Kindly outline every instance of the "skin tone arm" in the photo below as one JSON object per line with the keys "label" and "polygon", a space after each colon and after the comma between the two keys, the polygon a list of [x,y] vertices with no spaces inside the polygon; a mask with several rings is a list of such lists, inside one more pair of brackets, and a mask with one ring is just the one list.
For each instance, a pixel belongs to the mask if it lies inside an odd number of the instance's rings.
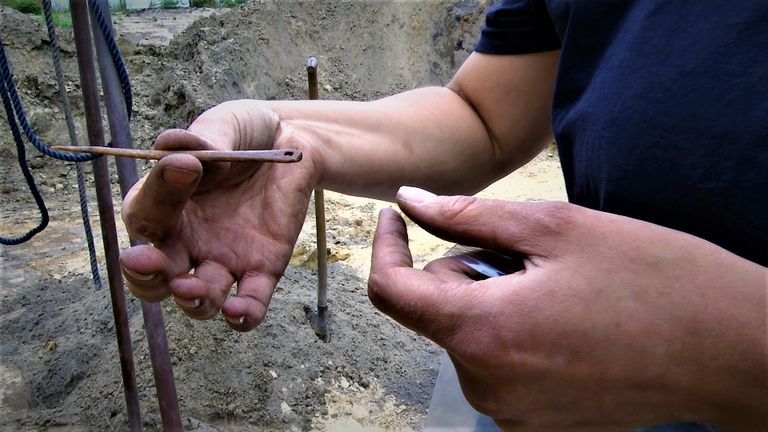
{"label": "skin tone arm", "polygon": [[[424,88],[372,102],[279,102],[233,101],[218,106],[201,115],[186,131],[173,130],[163,133],[154,144],[159,149],[229,149],[300,148],[305,159],[299,164],[230,165],[202,163],[182,154],[165,158],[126,196],[122,215],[131,237],[152,243],[124,250],[121,260],[128,287],[143,300],[158,301],[170,295],[191,318],[210,319],[221,310],[229,325],[239,331],[251,330],[264,318],[273,289],[283,273],[302,224],[312,189],[321,187],[347,193],[392,199],[401,184],[419,185],[443,193],[472,193],[530,160],[549,139],[551,102],[558,55],[557,51],[513,56],[471,55],[447,88]],[[229,288],[237,281],[237,295],[227,299]]]}
{"label": "skin tone arm", "polygon": [[414,184],[445,193],[473,193],[528,162],[551,140],[551,103],[558,56],[558,51],[520,56],[494,56],[473,54],[447,86],[418,89],[368,103],[328,102],[280,102],[269,105],[280,117],[283,130],[287,133],[310,137],[313,143],[314,159],[319,159],[319,186],[341,192],[391,200],[400,185]]}

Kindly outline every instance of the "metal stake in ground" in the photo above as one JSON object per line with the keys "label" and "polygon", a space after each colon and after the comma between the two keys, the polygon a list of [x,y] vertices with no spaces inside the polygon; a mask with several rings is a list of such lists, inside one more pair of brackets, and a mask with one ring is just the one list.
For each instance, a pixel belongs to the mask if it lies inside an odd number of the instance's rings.
{"label": "metal stake in ground", "polygon": [[[319,188],[314,190],[314,198],[316,225],[317,247],[318,285],[317,311],[313,312],[310,308],[306,308],[306,312],[311,325],[317,336],[325,342],[330,342],[330,334],[327,319],[328,315],[327,298],[327,250],[324,196],[323,190]],[[317,61],[315,57],[309,57],[305,65],[307,70],[309,93],[309,99],[314,100],[318,99]]]}
{"label": "metal stake in ground", "polygon": [[[142,431],[142,426],[136,378],[124,292],[122,276],[119,264],[119,249],[107,161],[104,157],[93,160],[93,171],[105,253],[107,271],[124,387],[128,413],[129,431]],[[105,142],[103,125],[99,103],[99,92],[89,25],[88,11],[84,0],[70,0],[70,8],[84,104],[89,143],[95,146],[103,146]]]}
{"label": "metal stake in ground", "polygon": [[[105,103],[113,146],[121,149],[132,148],[132,140],[129,124],[129,116],[126,99],[130,95],[125,95],[116,67],[114,55],[119,58],[119,53],[112,53],[105,34],[114,34],[109,13],[109,4],[107,0],[91,0],[92,29],[101,76]],[[148,345],[162,423],[164,431],[182,431],[182,424],[173,371],[170,358],[161,306],[157,304],[142,302],[142,313],[145,325]],[[122,197],[126,195],[128,191],[138,180],[137,170],[133,159],[119,158],[115,160]],[[138,245],[137,241],[131,238],[131,245]]]}

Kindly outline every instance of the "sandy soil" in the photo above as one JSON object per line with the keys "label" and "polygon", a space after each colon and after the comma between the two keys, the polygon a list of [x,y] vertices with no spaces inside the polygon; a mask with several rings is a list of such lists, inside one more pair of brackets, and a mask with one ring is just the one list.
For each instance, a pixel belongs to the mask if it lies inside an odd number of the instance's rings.
{"label": "sandy soil", "polygon": [[[205,431],[322,430],[419,430],[423,424],[438,366],[439,348],[377,312],[366,299],[366,283],[371,237],[379,208],[392,204],[329,193],[325,196],[332,264],[329,277],[332,342],[319,342],[306,320],[303,307],[314,304],[316,277],[311,258],[314,247],[314,216],[309,214],[289,267],[274,296],[266,322],[248,335],[230,332],[220,319],[204,322],[188,320],[168,301],[163,306],[185,429]],[[481,2],[422,2],[341,3],[259,2],[229,12],[216,13],[152,38],[145,30],[153,15],[125,17],[116,23],[136,91],[136,115],[132,129],[138,145],[147,147],[158,130],[184,124],[205,108],[232,97],[304,98],[303,59],[310,53],[320,57],[323,97],[364,100],[419,85],[444,84],[469,51],[485,4]],[[124,430],[127,424],[108,292],[95,290],[90,279],[72,167],[31,155],[30,162],[51,210],[50,227],[24,246],[0,248],[0,430]],[[46,36],[29,19],[2,9],[0,29],[17,70],[17,79],[34,125],[48,142],[67,141],[54,85],[48,73]],[[565,199],[558,159],[541,154],[527,166],[483,191],[481,197],[518,200]],[[36,214],[16,171],[9,163],[0,168],[0,234],[16,234],[34,225]],[[129,296],[132,334],[145,429],[158,430],[160,424],[138,302]],[[441,255],[451,246],[410,225],[411,246],[419,266]],[[72,95],[79,91],[70,35],[61,35]],[[0,142],[0,155],[13,158],[10,141],[4,136]],[[366,38],[341,37],[350,31],[357,31],[364,21]],[[179,37],[169,41],[167,36],[184,28]],[[83,106],[73,99],[78,115]]]}

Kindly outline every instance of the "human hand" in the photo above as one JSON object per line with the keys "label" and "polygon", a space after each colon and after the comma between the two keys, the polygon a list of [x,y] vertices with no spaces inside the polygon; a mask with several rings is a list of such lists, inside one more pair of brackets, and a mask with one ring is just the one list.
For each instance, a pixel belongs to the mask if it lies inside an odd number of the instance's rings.
{"label": "human hand", "polygon": [[[158,137],[154,148],[166,150],[181,149],[235,150],[297,148],[304,152],[302,162],[287,164],[255,163],[202,163],[189,155],[171,155],[159,161],[149,174],[133,187],[124,200],[122,216],[129,234],[134,239],[152,243],[132,247],[121,253],[121,265],[129,288],[138,297],[146,301],[159,301],[171,295],[188,316],[198,319],[211,319],[221,310],[230,327],[245,332],[258,325],[264,318],[274,287],[284,271],[304,219],[316,175],[311,155],[301,137],[282,128],[276,115],[252,101],[234,101],[217,106],[201,115],[187,130],[168,130]],[[237,281],[237,296],[229,297],[230,287]]]}
{"label": "human hand", "polygon": [[461,197],[439,197],[411,188],[401,188],[397,203],[411,219],[438,236],[456,242],[520,255],[525,269],[513,274],[482,280],[457,257],[442,258],[427,265],[423,271],[413,269],[405,225],[395,211],[383,210],[374,240],[369,295],[374,305],[405,326],[444,346],[454,362],[465,397],[475,408],[493,418],[502,428],[517,431],[625,431],[637,427],[683,421],[700,421],[734,430],[766,430],[768,393],[766,365],[766,269],[693,236],[640,221],[563,203],[516,203]]}

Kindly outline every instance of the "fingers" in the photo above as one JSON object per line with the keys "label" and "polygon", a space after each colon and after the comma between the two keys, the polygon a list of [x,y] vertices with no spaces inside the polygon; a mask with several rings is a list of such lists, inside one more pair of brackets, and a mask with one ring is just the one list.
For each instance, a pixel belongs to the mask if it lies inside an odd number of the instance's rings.
{"label": "fingers", "polygon": [[393,209],[382,209],[380,213],[376,230],[374,235],[371,268],[371,273],[378,273],[393,268],[411,268],[413,264],[411,253],[408,247],[408,240],[406,227],[402,218]]}
{"label": "fingers", "polygon": [[411,255],[409,250],[405,224],[401,217],[393,209],[383,209],[380,214],[373,244],[371,271],[368,283],[368,294],[374,305],[403,325],[422,334],[438,343],[446,340],[456,331],[460,310],[455,307],[460,303],[455,300],[463,285],[442,280],[434,274],[413,269]]}
{"label": "fingers", "polygon": [[196,267],[193,275],[184,274],[170,281],[169,288],[178,306],[191,318],[204,320],[213,318],[217,314],[225,300],[235,280],[234,276],[223,266],[213,261],[205,261]]}
{"label": "fingers", "polygon": [[191,156],[178,154],[162,158],[141,184],[131,189],[125,199],[123,205],[122,217],[130,236],[135,239],[152,242],[163,240],[175,232],[183,209],[194,192],[202,174],[202,167],[197,159]]}
{"label": "fingers", "polygon": [[397,198],[398,205],[408,216],[425,229],[442,238],[466,245],[478,246],[496,250],[514,251],[529,255],[545,256],[552,253],[558,239],[570,230],[571,225],[579,222],[576,214],[580,208],[566,203],[551,202],[547,203],[518,203],[485,199],[463,196],[437,196],[421,189],[404,186],[398,191]]}
{"label": "fingers", "polygon": [[464,260],[460,257],[444,257],[430,262],[424,267],[424,271],[431,273],[444,281],[450,281],[460,283],[464,283],[470,280],[480,280],[487,279],[481,273],[474,269]]}
{"label": "fingers", "polygon": [[149,245],[138,245],[125,250],[120,254],[120,262],[122,271],[129,289],[135,295],[144,301],[153,302],[161,301],[169,295],[168,282],[170,277],[169,268],[169,260],[162,252]]}
{"label": "fingers", "polygon": [[274,277],[264,273],[247,273],[238,281],[237,296],[228,298],[222,306],[222,313],[229,326],[235,330],[240,331],[248,331],[256,327],[262,322],[266,315],[268,306],[277,281]]}

